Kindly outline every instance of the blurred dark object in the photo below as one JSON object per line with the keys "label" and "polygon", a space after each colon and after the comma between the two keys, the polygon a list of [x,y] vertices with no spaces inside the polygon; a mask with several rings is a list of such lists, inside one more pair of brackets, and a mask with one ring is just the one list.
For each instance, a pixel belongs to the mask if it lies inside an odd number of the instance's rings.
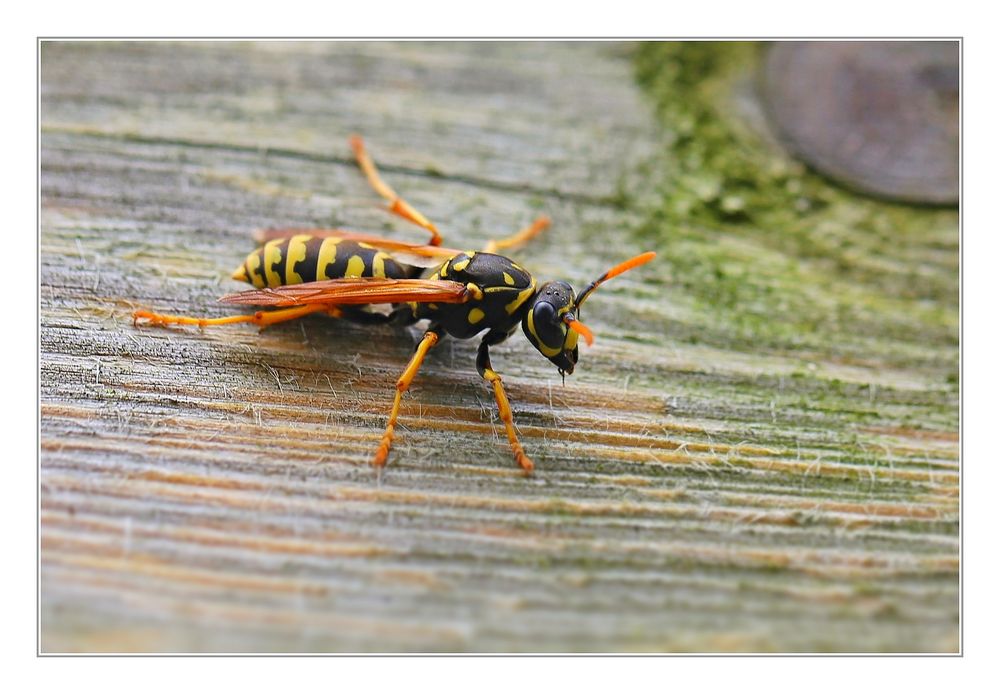
{"label": "blurred dark object", "polygon": [[789,42],[773,44],[765,58],[762,79],[763,98],[767,112],[785,143],[811,166],[843,184],[866,193],[907,202],[929,204],[955,204],[959,197],[959,45],[957,41],[858,42]]}

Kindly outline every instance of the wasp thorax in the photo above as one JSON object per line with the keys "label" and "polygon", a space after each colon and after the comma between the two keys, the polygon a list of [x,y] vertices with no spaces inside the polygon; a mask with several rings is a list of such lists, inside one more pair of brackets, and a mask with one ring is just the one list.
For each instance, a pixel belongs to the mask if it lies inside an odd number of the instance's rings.
{"label": "wasp thorax", "polygon": [[522,322],[522,328],[526,336],[533,346],[558,367],[561,373],[572,373],[578,360],[577,333],[568,327],[567,319],[574,319],[574,293],[572,287],[564,281],[551,281],[540,286]]}

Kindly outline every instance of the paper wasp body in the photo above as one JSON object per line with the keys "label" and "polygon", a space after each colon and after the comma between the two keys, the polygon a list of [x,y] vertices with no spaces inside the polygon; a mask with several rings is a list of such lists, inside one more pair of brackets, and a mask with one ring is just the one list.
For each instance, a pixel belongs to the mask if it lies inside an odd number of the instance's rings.
{"label": "paper wasp body", "polygon": [[[482,252],[443,248],[436,226],[396,194],[381,178],[360,137],[354,136],[350,141],[359,165],[374,189],[391,204],[388,210],[432,233],[427,244],[414,244],[338,229],[275,229],[260,233],[261,247],[251,252],[232,278],[253,284],[254,289],[221,297],[223,303],[265,307],[271,310],[220,318],[201,318],[134,311],[134,321],[146,320],[155,325],[180,324],[211,326],[249,321],[263,327],[317,313],[366,324],[412,324],[426,319],[430,323],[398,383],[387,426],[371,460],[376,467],[385,465],[393,440],[402,397],[416,375],[426,354],[445,334],[463,340],[483,333],[476,361],[478,373],[490,383],[516,461],[526,474],[535,467],[518,440],[509,403],[500,375],[491,366],[489,347],[500,343],[521,327],[529,342],[558,368],[561,375],[571,374],[578,360],[578,338],[593,342],[591,331],[579,320],[581,305],[602,282],[651,260],[656,253],[643,253],[612,268],[577,295],[566,281],[552,281],[537,285],[534,276],[514,261],[496,251],[526,243],[550,224],[544,216],[511,237],[489,242]],[[373,305],[391,304],[389,314],[372,310]],[[424,279],[419,276],[433,267],[433,273]]]}

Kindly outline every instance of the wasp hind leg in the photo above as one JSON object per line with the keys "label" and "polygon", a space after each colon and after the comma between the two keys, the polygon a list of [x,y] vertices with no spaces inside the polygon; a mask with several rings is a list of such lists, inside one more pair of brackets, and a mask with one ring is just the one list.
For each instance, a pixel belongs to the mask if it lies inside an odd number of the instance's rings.
{"label": "wasp hind leg", "polygon": [[500,342],[507,338],[505,333],[496,334],[489,332],[483,339],[480,345],[477,357],[477,368],[481,376],[491,384],[501,419],[504,424],[509,442],[516,461],[526,475],[530,475],[534,469],[534,465],[532,461],[525,453],[523,448],[518,439],[509,402],[504,389],[500,375],[492,369],[489,353],[489,346]]}
{"label": "wasp hind leg", "polygon": [[385,431],[372,459],[372,464],[380,469],[385,465],[394,437],[395,427],[401,404],[402,397],[415,377],[427,353],[440,340],[440,334],[432,327],[424,335],[417,347],[407,367],[397,381],[394,401]]}
{"label": "wasp hind leg", "polygon": [[143,310],[133,311],[133,323],[137,325],[140,320],[148,321],[151,325],[164,326],[172,324],[185,325],[196,325],[200,327],[216,326],[247,322],[253,323],[259,326],[261,330],[275,324],[297,319],[304,316],[316,313],[325,313],[331,317],[340,318],[344,316],[342,310],[336,306],[321,304],[307,305],[269,311],[258,311],[252,314],[248,314],[216,318],[201,318],[177,315],[161,314]]}

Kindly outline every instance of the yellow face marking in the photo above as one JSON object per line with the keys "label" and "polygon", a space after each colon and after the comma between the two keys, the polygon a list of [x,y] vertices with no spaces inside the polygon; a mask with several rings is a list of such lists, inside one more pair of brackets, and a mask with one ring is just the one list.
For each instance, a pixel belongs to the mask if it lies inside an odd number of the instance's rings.
{"label": "yellow face marking", "polygon": [[568,329],[565,340],[564,345],[564,349],[570,350],[574,349],[577,345],[579,334],[575,331],[571,329]]}
{"label": "yellow face marking", "polygon": [[261,269],[260,251],[256,251],[247,256],[246,264],[249,270],[250,280],[256,288],[263,288],[265,283]]}
{"label": "yellow face marking", "polygon": [[468,316],[468,322],[471,324],[475,324],[481,321],[485,316],[485,312],[478,308],[474,308],[469,311]]}
{"label": "yellow face marking", "polygon": [[341,239],[335,238],[325,238],[322,243],[318,257],[316,273],[317,280],[334,279],[326,274],[326,270],[329,265],[335,262],[336,259],[337,245]]}
{"label": "yellow face marking", "polygon": [[353,255],[348,260],[344,278],[352,278],[362,277],[365,269],[365,264],[363,258],[357,255]]}
{"label": "yellow face marking", "polygon": [[[564,345],[565,349],[571,349],[575,347],[577,343],[578,335],[575,331],[571,330],[564,322],[561,326],[562,331],[565,336]],[[568,313],[572,307],[568,305],[562,307],[557,311],[557,315],[562,316]]]}
{"label": "yellow face marking", "polygon": [[505,307],[506,312],[510,315],[514,314],[522,304],[534,294],[535,286],[535,280],[532,278],[530,285],[525,289],[519,292],[515,298],[509,303]]}
{"label": "yellow face marking", "polygon": [[279,245],[285,241],[282,239],[275,239],[264,245],[264,273],[267,286],[272,287],[277,287],[282,285],[281,277],[273,269],[276,265],[280,265],[282,257],[282,250]]}
{"label": "yellow face marking", "polygon": [[511,275],[504,271],[502,274],[505,284],[512,286],[515,284],[515,280]]}
{"label": "yellow face marking", "polygon": [[289,239],[285,268],[285,284],[295,284],[302,283],[303,279],[294,269],[295,264],[306,259],[307,250],[306,241],[313,237],[309,235],[296,235]]}
{"label": "yellow face marking", "polygon": [[386,259],[390,257],[387,253],[380,251],[374,255],[372,262],[372,274],[374,277],[385,278],[385,274],[384,263]]}

